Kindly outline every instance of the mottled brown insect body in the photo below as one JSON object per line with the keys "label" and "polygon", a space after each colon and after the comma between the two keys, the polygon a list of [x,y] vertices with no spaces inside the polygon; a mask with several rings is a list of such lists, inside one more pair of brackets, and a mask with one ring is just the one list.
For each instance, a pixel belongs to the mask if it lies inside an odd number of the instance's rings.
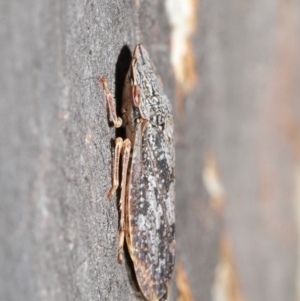
{"label": "mottled brown insect body", "polygon": [[[174,266],[175,252],[175,237],[174,189],[175,181],[174,171],[175,165],[175,156],[173,136],[173,117],[170,103],[164,92],[148,53],[142,45],[137,45],[134,52],[130,68],[126,77],[123,94],[122,120],[116,116],[112,97],[107,87],[106,80],[102,78],[112,118],[116,127],[125,126],[127,139],[116,138],[116,145],[113,187],[109,193],[111,197],[117,188],[119,179],[118,170],[120,154],[122,154],[122,173],[120,207],[121,212],[120,225],[119,250],[118,260],[122,262],[122,256],[124,236],[124,231],[130,255],[132,259],[139,286],[144,296],[150,301],[155,301],[166,297],[168,293],[168,286]],[[131,145],[132,152],[130,157]]]}

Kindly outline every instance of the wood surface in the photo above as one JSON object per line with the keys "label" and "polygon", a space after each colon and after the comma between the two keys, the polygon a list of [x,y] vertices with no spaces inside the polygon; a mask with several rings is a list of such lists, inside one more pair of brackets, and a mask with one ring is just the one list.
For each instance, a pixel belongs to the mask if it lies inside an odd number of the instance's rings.
{"label": "wood surface", "polygon": [[109,201],[106,196],[111,184],[113,141],[118,134],[110,125],[104,93],[97,80],[105,75],[120,107],[123,81],[135,44],[143,42],[157,68],[174,109],[176,132],[176,216],[177,263],[171,286],[170,301],[267,301],[300,300],[299,232],[300,228],[300,55],[300,5],[296,0],[212,1],[187,0],[194,16],[191,34],[181,43],[188,43],[187,56],[183,59],[184,83],[180,82],[176,68],[170,61],[174,48],[172,37],[176,28],[170,23],[171,17],[162,0],[111,1],[1,0],[0,8],[0,301],[60,301],[73,300],[126,301],[143,300],[137,290],[128,257],[123,265],[117,264],[118,212],[116,197]]}

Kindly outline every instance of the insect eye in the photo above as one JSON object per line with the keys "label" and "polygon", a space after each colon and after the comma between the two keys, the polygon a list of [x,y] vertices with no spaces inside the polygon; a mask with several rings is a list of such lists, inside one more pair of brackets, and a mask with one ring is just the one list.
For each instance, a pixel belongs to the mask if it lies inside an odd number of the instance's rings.
{"label": "insect eye", "polygon": [[133,104],[135,107],[139,107],[141,100],[141,95],[140,90],[135,84],[132,88],[132,96]]}

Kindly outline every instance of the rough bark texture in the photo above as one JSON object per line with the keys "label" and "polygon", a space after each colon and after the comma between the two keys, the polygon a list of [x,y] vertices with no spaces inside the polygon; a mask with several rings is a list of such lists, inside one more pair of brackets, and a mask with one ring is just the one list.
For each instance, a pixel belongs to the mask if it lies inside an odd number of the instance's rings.
{"label": "rough bark texture", "polygon": [[[202,1],[197,7],[197,23],[190,50],[194,55],[198,81],[190,93],[181,93],[170,65],[170,28],[163,1],[94,1],[39,1],[35,0],[13,1],[2,0],[0,8],[0,56],[1,60],[0,103],[0,301],[68,300],[143,300],[136,289],[129,264],[117,265],[118,210],[116,198],[109,202],[106,195],[111,185],[112,143],[116,133],[109,123],[104,93],[97,80],[104,74],[120,106],[123,79],[130,60],[130,51],[141,41],[148,50],[162,78],[166,91],[174,106],[176,121],[176,142],[177,186],[176,190],[177,246],[177,262],[181,265],[175,270],[170,300],[196,300],[265,301],[300,300],[300,273],[298,247],[300,217],[300,107],[299,103],[300,61],[299,57],[300,7],[296,1]],[[209,187],[210,182],[223,186],[223,190],[216,196]],[[207,171],[212,175],[211,182],[203,180]]]}

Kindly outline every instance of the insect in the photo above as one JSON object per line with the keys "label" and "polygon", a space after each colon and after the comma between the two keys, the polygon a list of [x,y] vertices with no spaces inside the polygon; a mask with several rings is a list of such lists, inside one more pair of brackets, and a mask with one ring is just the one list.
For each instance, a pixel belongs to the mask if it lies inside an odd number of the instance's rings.
{"label": "insect", "polygon": [[122,262],[123,245],[125,237],[131,259],[132,259],[137,280],[141,291],[147,300],[152,301],[160,300],[167,297],[169,283],[174,266],[175,254],[175,237],[174,189],[175,181],[174,171],[175,165],[175,154],[173,136],[173,118],[171,105],[164,91],[148,53],[140,43],[134,51],[130,67],[125,79],[122,104],[122,118],[117,116],[113,98],[109,90],[105,76],[100,79],[104,89],[111,117],[116,128],[124,126],[126,130],[126,139],[116,138],[115,145],[115,154],[113,168],[113,185],[108,194],[109,199],[114,195],[119,185],[119,173],[120,157],[122,157],[121,192],[119,201],[120,211],[118,253],[118,263]]}

